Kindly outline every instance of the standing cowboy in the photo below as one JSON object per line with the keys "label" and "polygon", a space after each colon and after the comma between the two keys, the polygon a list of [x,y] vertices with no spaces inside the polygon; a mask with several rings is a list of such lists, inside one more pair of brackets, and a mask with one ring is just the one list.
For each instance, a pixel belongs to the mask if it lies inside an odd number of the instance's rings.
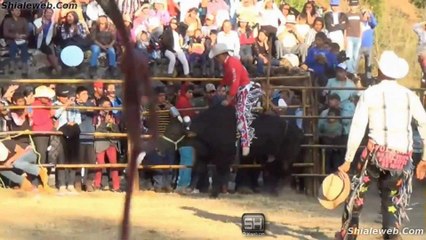
{"label": "standing cowboy", "polygon": [[[351,163],[364,136],[366,126],[369,125],[369,141],[361,156],[361,162],[358,166],[357,176],[352,179],[353,183],[359,180],[360,186],[354,192],[354,183],[350,197],[346,201],[341,231],[336,234],[336,239],[356,239],[360,213],[363,207],[365,194],[372,179],[377,179],[381,198],[382,226],[384,230],[384,239],[400,239],[399,233],[401,229],[402,219],[407,218],[406,207],[408,206],[412,189],[412,178],[414,166],[411,158],[413,147],[413,136],[411,124],[413,117],[418,123],[418,128],[423,141],[425,144],[426,132],[426,113],[418,97],[408,89],[398,84],[395,80],[404,78],[409,73],[409,67],[407,61],[399,57],[392,51],[384,51],[379,60],[379,77],[380,83],[367,89],[360,98],[354,115],[346,150],[345,163],[339,167],[339,176],[344,177],[350,168]],[[426,169],[426,151],[424,151],[422,160],[417,166],[416,175],[419,180],[425,179]],[[360,171],[360,164],[367,166]]]}
{"label": "standing cowboy", "polygon": [[209,58],[214,58],[221,64],[223,64],[223,80],[221,81],[221,85],[225,85],[230,87],[227,98],[221,104],[225,106],[232,104],[235,105],[235,97],[237,97],[236,102],[237,128],[241,135],[241,143],[243,156],[249,155],[251,142],[254,137],[254,129],[250,126],[253,120],[252,109],[257,103],[263,93],[259,85],[250,81],[248,72],[247,71],[238,58],[229,55],[229,48],[224,44],[219,43],[213,47],[209,54]]}

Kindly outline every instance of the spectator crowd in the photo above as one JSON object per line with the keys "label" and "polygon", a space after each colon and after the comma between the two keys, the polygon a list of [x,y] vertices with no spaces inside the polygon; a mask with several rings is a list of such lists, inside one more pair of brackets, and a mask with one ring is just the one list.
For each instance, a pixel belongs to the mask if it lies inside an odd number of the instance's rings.
{"label": "spectator crowd", "polygon": [[[143,53],[154,68],[166,60],[165,76],[175,76],[176,71],[183,76],[222,77],[222,67],[208,56],[211,48],[218,43],[225,43],[233,56],[237,56],[253,76],[264,76],[268,66],[309,71],[314,85],[318,86],[355,88],[361,86],[358,75],[360,56],[365,60],[365,74],[362,78],[364,87],[373,84],[371,72],[374,32],[377,22],[371,10],[359,8],[358,1],[350,1],[350,12],[343,12],[340,7],[340,1],[332,0],[330,5],[308,0],[301,9],[296,9],[283,1],[279,6],[272,0],[259,1],[253,0],[154,0],[148,1],[116,0],[122,14],[126,29],[135,47]],[[28,77],[31,55],[29,49],[34,47],[45,55],[51,72],[58,75],[79,66],[67,66],[68,58],[76,58],[77,52],[60,53],[70,46],[77,46],[88,60],[90,77],[101,79],[92,85],[83,84],[74,88],[63,85],[42,85],[38,86],[8,85],[2,87],[0,107],[0,132],[13,131],[61,131],[61,136],[36,135],[32,137],[23,135],[0,141],[9,154],[0,156],[0,163],[12,166],[26,173],[12,171],[0,171],[0,175],[18,187],[30,189],[45,181],[44,171],[35,170],[38,163],[95,163],[100,164],[126,162],[126,141],[113,138],[94,138],[94,132],[117,133],[126,131],[121,112],[117,110],[77,110],[72,106],[101,107],[120,107],[122,103],[119,87],[114,84],[104,84],[99,75],[100,65],[106,65],[110,76],[119,75],[118,66],[123,50],[123,37],[118,34],[114,25],[95,1],[65,0],[76,5],[74,9],[47,9],[40,11],[12,9],[8,12],[2,9],[0,15],[4,45],[8,50],[9,64],[2,64],[2,68],[8,65],[10,74],[20,68],[23,77]],[[194,117],[199,113],[189,108],[210,106],[221,103],[226,94],[227,88],[210,83],[205,85],[185,83],[180,86],[168,85],[155,87],[156,110],[173,111],[175,106],[182,116]],[[62,194],[82,189],[89,191],[105,188],[120,192],[120,176],[124,173],[116,169],[109,170],[109,178],[102,169],[90,170],[56,169],[56,186]],[[324,117],[351,117],[354,113],[359,91],[353,90],[330,90],[317,93],[320,108],[317,115]],[[319,135],[322,143],[341,145],[345,143],[351,123],[350,119],[331,119],[318,120]],[[301,92],[288,90],[272,91],[270,100],[275,109],[274,114],[303,115],[301,104]],[[326,154],[327,161],[326,172],[334,171],[343,159],[341,149],[329,149]],[[9,161],[15,154],[19,158],[21,163]],[[297,119],[296,124],[303,130],[303,119]],[[26,108],[12,109],[3,106],[20,106]],[[142,102],[147,104],[147,98],[143,97]],[[141,106],[142,111],[148,106]]]}

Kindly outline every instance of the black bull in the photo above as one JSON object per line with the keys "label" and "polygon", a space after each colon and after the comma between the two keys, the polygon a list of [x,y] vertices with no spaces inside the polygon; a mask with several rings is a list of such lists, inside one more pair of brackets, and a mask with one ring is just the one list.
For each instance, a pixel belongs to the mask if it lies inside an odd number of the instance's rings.
{"label": "black bull", "polygon": [[[206,164],[209,163],[216,165],[215,171],[213,171],[213,184],[212,195],[217,196],[223,186],[226,186],[230,165],[234,162],[237,151],[236,144],[236,113],[234,107],[225,107],[221,105],[208,109],[200,114],[192,120],[191,127],[191,131],[196,135],[188,142],[195,148],[196,156],[196,160],[194,168],[195,175],[193,181],[193,187],[197,184],[200,189],[205,182]],[[304,138],[303,133],[296,125],[294,121],[288,121],[275,115],[259,114],[252,124],[255,130],[255,138],[252,143],[251,148],[250,155],[241,159],[239,163],[244,164],[260,163],[264,165],[264,181],[272,192],[276,194],[278,180],[289,175],[292,163],[296,161],[300,152],[300,146]],[[256,188],[259,170],[253,169],[239,169],[237,172],[236,187],[248,187],[252,189]]]}

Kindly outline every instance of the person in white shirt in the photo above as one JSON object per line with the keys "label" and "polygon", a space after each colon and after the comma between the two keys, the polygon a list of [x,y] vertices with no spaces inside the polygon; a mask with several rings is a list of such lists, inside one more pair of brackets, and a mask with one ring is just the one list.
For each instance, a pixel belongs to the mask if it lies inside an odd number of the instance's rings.
{"label": "person in white shirt", "polygon": [[284,25],[286,21],[282,13],[275,4],[272,0],[265,0],[264,3],[263,7],[260,11],[260,20],[259,22],[261,27],[265,28],[266,27],[268,32],[274,32],[272,29],[276,29],[275,30],[275,33],[280,25]]}
{"label": "person in white shirt", "polygon": [[280,26],[278,30],[277,35],[278,40],[275,41],[276,53],[276,58],[279,59],[283,58],[287,54],[293,54],[298,55],[300,52],[300,47],[304,40],[303,36],[299,35],[296,30],[296,17],[293,15],[289,15],[286,22],[285,26]]}
{"label": "person in white shirt", "polygon": [[225,44],[229,48],[227,49],[233,50],[232,55],[238,58],[240,58],[239,54],[240,52],[240,42],[239,37],[237,32],[232,30],[232,25],[230,21],[226,19],[223,23],[222,27],[222,31],[218,33],[217,42],[217,43],[221,43]]}
{"label": "person in white shirt", "polygon": [[179,4],[180,12],[180,18],[179,22],[184,22],[186,14],[189,10],[189,9],[194,8],[198,8],[201,2],[201,0],[175,0],[175,2]]}
{"label": "person in white shirt", "polygon": [[[414,166],[411,158],[413,149],[413,135],[411,123],[413,118],[417,121],[420,134],[424,145],[426,136],[426,113],[420,100],[413,92],[397,83],[395,79],[402,79],[409,73],[409,66],[407,61],[399,57],[392,51],[383,51],[379,61],[379,77],[380,83],[365,90],[357,104],[348,139],[345,161],[339,168],[338,175],[343,178],[349,178],[346,174],[349,170],[359,146],[365,134],[365,130],[368,124],[368,143],[361,156],[361,160],[358,164],[357,174],[353,179],[354,183],[360,182],[362,186],[354,192],[352,188],[350,196],[346,201],[345,209],[341,231],[336,234],[336,239],[356,239],[356,233],[347,230],[358,229],[359,221],[359,215],[363,206],[365,194],[372,179],[378,179],[382,208],[382,224],[384,232],[384,239],[400,239],[398,234],[401,230],[402,220],[407,217],[406,209],[408,206],[412,189],[412,178]],[[419,180],[425,179],[426,169],[426,151],[423,151],[422,159],[417,166],[416,175]]]}

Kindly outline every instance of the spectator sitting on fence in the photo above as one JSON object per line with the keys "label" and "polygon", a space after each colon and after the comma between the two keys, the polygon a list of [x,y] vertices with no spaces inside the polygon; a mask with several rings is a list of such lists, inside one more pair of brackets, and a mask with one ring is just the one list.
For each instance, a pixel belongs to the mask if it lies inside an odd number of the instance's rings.
{"label": "spectator sitting on fence", "polygon": [[116,32],[115,28],[111,22],[109,22],[107,16],[100,16],[98,19],[95,27],[91,33],[92,39],[94,42],[91,47],[90,72],[92,76],[96,75],[98,64],[98,59],[102,51],[107,53],[109,72],[112,76],[115,76],[116,69],[117,65],[116,60],[116,55],[115,51],[114,46],[116,39]]}
{"label": "spectator sitting on fence", "polygon": [[[94,146],[94,135],[86,135],[89,134],[94,134],[95,128],[93,124],[94,120],[94,109],[90,110],[80,110],[81,118],[81,124],[79,125],[81,134],[80,136],[79,157],[79,163],[96,164],[96,156]],[[93,192],[94,190],[93,185],[95,172],[91,169],[84,168],[84,173],[85,179],[83,179],[81,172],[77,172],[76,177],[76,186],[77,191],[81,191],[81,184],[83,183],[87,192]],[[96,105],[91,101],[89,101],[89,93],[87,88],[81,86],[76,89],[76,106],[94,107]]]}
{"label": "spectator sitting on fence", "polygon": [[37,155],[33,148],[29,145],[19,144],[14,140],[7,140],[5,139],[0,141],[0,164],[1,164],[7,167],[12,167],[15,169],[19,169],[23,171],[26,175],[18,175],[13,171],[0,171],[0,174],[17,184],[25,191],[30,191],[34,189],[33,185],[31,183],[31,179],[39,177],[43,185],[44,189],[50,191],[48,184],[48,178],[47,169],[44,168],[37,165]]}
{"label": "spectator sitting on fence", "polygon": [[[118,142],[112,138],[108,137],[96,139],[94,144],[96,155],[97,164],[105,164],[105,156],[108,157],[109,163],[114,164],[118,162],[117,154],[118,148]],[[96,132],[109,133],[118,133],[119,131],[117,123],[115,118],[113,114],[110,110],[100,110],[95,118],[95,122]],[[110,173],[112,181],[112,191],[116,192],[120,191],[120,185],[119,170],[111,168]],[[100,189],[101,185],[102,169],[97,169],[96,172],[94,184],[95,189]],[[112,107],[112,103],[106,98],[101,98],[98,102],[98,106],[106,108]],[[109,186],[102,186],[105,188],[109,188]]]}
{"label": "spectator sitting on fence", "polygon": [[5,38],[6,38],[9,49],[9,53],[11,60],[10,69],[10,73],[13,74],[18,63],[16,59],[19,50],[22,63],[23,68],[22,75],[24,78],[28,77],[29,58],[28,45],[29,30],[28,28],[29,24],[25,18],[21,17],[21,10],[17,8],[11,10],[12,17],[4,20],[3,29],[3,33]]}

